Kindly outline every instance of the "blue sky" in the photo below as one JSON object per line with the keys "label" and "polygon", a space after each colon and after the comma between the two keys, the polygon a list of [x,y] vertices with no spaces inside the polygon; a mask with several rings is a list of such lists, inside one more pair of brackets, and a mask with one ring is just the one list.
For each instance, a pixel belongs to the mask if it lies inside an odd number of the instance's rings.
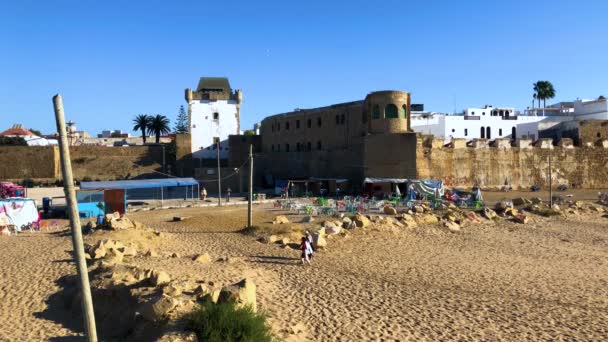
{"label": "blue sky", "polygon": [[184,88],[195,87],[200,76],[228,76],[232,86],[243,90],[242,127],[248,128],[265,116],[299,108],[307,108],[360,99],[373,90],[395,89],[412,92],[412,103],[424,103],[427,110],[450,112],[464,108],[489,104],[526,108],[531,102],[533,81],[546,79],[552,81],[557,91],[557,101],[608,95],[608,1],[380,1],[133,1],[62,1],[0,0],[0,130],[17,122],[46,133],[55,131],[51,97],[56,93],[63,94],[67,118],[76,121],[79,128],[94,134],[104,129],[132,130],[132,118],[138,113],[164,114],[174,119],[180,105],[184,105]]}

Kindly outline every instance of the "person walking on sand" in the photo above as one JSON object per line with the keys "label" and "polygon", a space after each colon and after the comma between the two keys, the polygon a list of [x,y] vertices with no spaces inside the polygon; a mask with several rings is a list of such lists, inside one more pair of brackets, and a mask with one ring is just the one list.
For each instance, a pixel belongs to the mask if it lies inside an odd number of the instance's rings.
{"label": "person walking on sand", "polygon": [[302,237],[300,246],[301,252],[302,250],[301,256],[302,264],[305,266],[306,262],[310,265],[311,263],[309,258],[309,254],[311,251],[311,246],[306,237]]}
{"label": "person walking on sand", "polygon": [[305,231],[306,237],[306,239],[310,247],[310,249],[308,255],[309,260],[312,260],[314,252],[313,241],[313,240],[312,236],[308,230]]}
{"label": "person walking on sand", "polygon": [[207,191],[205,187],[203,187],[201,191],[201,200],[204,200],[202,201],[206,200],[207,196]]}
{"label": "person walking on sand", "polygon": [[230,202],[231,193],[231,189],[229,186],[227,189],[227,197],[226,202]]}

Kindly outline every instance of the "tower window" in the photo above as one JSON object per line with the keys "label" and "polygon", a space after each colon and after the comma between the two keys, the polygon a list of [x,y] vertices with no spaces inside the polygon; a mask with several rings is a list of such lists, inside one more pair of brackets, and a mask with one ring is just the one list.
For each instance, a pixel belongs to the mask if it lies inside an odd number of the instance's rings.
{"label": "tower window", "polygon": [[308,142],[307,145],[307,151],[311,151],[312,150],[311,143],[312,142]]}
{"label": "tower window", "polygon": [[274,153],[275,148],[273,143],[271,146],[271,149]]}
{"label": "tower window", "polygon": [[372,119],[379,119],[380,117],[380,110],[378,105],[374,105],[372,112]]}
{"label": "tower window", "polygon": [[317,144],[317,150],[321,150],[322,146],[321,141],[318,141]]}
{"label": "tower window", "polygon": [[218,112],[214,112],[213,115],[213,120],[219,120],[219,114]]}
{"label": "tower window", "polygon": [[335,117],[336,125],[339,125],[340,123],[340,119],[339,115],[336,115]]}
{"label": "tower window", "polygon": [[309,119],[307,121],[307,127],[310,128],[312,127],[312,121],[313,120]]}
{"label": "tower window", "polygon": [[300,127],[300,120],[296,120],[296,129],[299,129]]}
{"label": "tower window", "polygon": [[288,130],[289,130],[290,126],[289,122],[286,122],[285,125],[285,129]]}
{"label": "tower window", "polygon": [[299,141],[296,145],[296,151],[299,152],[300,152],[300,145]]}
{"label": "tower window", "polygon": [[289,144],[285,144],[285,148],[286,152],[289,152],[290,151],[290,147]]}
{"label": "tower window", "polygon": [[322,121],[321,117],[318,117],[317,121],[318,127],[321,127],[322,123]]}
{"label": "tower window", "polygon": [[341,114],[341,119],[340,117],[341,124],[345,124],[345,114]]}

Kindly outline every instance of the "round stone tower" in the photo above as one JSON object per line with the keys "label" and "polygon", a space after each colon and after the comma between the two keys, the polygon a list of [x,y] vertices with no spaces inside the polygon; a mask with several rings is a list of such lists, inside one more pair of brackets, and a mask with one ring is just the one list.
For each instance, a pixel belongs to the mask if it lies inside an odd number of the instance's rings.
{"label": "round stone tower", "polygon": [[406,92],[396,91],[377,91],[367,95],[364,102],[364,108],[365,114],[368,120],[369,128],[369,132],[373,134],[392,133],[402,133],[410,131],[410,117],[411,113],[410,108],[410,94]]}

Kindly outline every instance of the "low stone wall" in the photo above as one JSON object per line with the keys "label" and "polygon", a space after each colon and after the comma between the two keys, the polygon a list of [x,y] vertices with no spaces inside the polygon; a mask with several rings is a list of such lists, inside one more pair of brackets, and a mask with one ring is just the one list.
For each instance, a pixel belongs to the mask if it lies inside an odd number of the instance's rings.
{"label": "low stone wall", "polygon": [[[93,146],[72,146],[70,149],[74,179],[81,180],[86,177],[93,180],[97,179],[104,180],[122,178],[130,178],[146,174],[152,174],[157,170],[162,170],[163,150],[161,146],[141,146],[119,147]],[[0,146],[0,180],[20,181],[26,178],[42,181],[52,181],[62,179],[59,152],[59,148],[55,146],[34,147],[18,146]]]}
{"label": "low stone wall", "polygon": [[485,188],[499,188],[507,184],[515,189],[522,188],[527,188],[533,185],[547,186],[549,181],[549,156],[551,156],[553,186],[562,185],[575,186],[585,188],[599,189],[608,187],[608,149],[601,147],[574,147],[567,141],[554,146],[543,141],[533,146],[526,141],[518,141],[514,145],[520,147],[514,147],[503,142],[482,148],[475,144],[468,148],[453,148],[447,147],[439,148],[429,147],[421,141],[417,146],[416,161],[417,177],[424,179],[431,178],[443,180],[447,186],[469,187],[477,184]]}

